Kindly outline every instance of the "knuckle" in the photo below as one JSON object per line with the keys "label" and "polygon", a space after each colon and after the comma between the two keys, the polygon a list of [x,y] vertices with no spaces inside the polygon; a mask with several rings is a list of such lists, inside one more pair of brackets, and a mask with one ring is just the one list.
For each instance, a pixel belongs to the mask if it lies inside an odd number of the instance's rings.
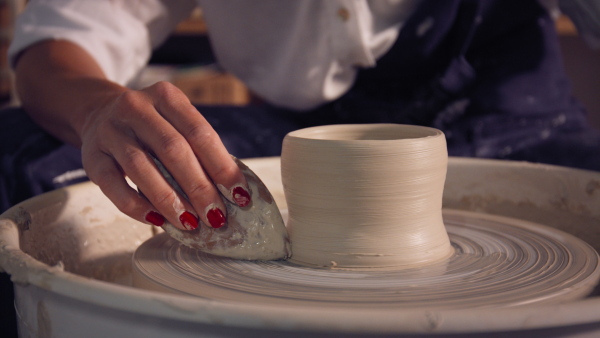
{"label": "knuckle", "polygon": [[116,197],[112,202],[117,208],[118,209],[125,214],[133,216],[134,215],[136,210],[137,210],[137,205],[135,200],[123,198]]}
{"label": "knuckle", "polygon": [[227,178],[236,177],[238,174],[239,169],[237,166],[233,165],[225,165],[217,167],[212,175],[213,176],[219,180],[219,179],[223,180],[227,180]]}
{"label": "knuckle", "polygon": [[108,189],[116,182],[116,178],[121,178],[123,174],[120,169],[115,163],[107,161],[97,161],[96,159],[98,156],[89,155],[91,156],[83,156],[82,159],[84,168],[89,179],[103,190]]}
{"label": "knuckle", "polygon": [[120,96],[117,100],[114,109],[116,114],[114,122],[119,122],[116,124],[120,124],[129,119],[133,121],[140,119],[144,119],[145,114],[147,113],[151,104],[148,98],[141,93],[134,91],[127,91]]}
{"label": "knuckle", "polygon": [[191,200],[200,199],[205,199],[210,196],[214,195],[214,188],[211,183],[205,182],[200,181],[198,182],[194,182],[189,184],[187,193]]}
{"label": "knuckle", "polygon": [[184,107],[192,107],[190,102],[187,96],[176,86],[169,82],[164,81],[160,81],[150,87],[150,89],[153,97],[155,97],[159,106],[167,110],[178,110]]}
{"label": "knuckle", "polygon": [[121,94],[118,100],[118,104],[122,107],[127,108],[139,108],[143,100],[140,94],[134,91],[128,91]]}
{"label": "knuckle", "polygon": [[168,136],[164,136],[159,145],[160,149],[160,153],[169,158],[179,158],[180,154],[184,153],[187,148],[189,147],[187,141],[182,137],[178,135],[172,135]]}
{"label": "knuckle", "polygon": [[170,190],[161,190],[154,192],[151,196],[147,196],[149,200],[150,200],[152,204],[160,209],[166,207],[172,206],[173,205],[174,197],[174,191]]}
{"label": "knuckle", "polygon": [[147,160],[146,154],[139,149],[132,147],[125,147],[123,151],[123,155],[121,161],[121,165],[126,172],[131,171],[140,172],[143,165]]}
{"label": "knuckle", "polygon": [[185,133],[185,137],[192,142],[201,146],[207,146],[215,142],[216,134],[212,129],[199,123],[195,124],[189,126]]}
{"label": "knuckle", "polygon": [[113,181],[112,177],[110,170],[104,169],[98,169],[94,170],[88,171],[88,176],[91,181],[97,185],[103,190],[111,185],[112,180]]}
{"label": "knuckle", "polygon": [[150,91],[151,89],[155,94],[156,95],[162,98],[167,99],[172,98],[180,93],[179,89],[171,83],[166,81],[159,81],[150,87]]}

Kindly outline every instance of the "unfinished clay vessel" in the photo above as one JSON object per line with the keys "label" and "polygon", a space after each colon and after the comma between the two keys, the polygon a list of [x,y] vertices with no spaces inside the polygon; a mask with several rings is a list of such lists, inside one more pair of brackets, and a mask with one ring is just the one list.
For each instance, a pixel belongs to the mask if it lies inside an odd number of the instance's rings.
{"label": "unfinished clay vessel", "polygon": [[444,133],[432,128],[393,124],[370,124],[366,125],[336,125],[308,128],[289,133],[284,140],[281,160],[283,185],[289,211],[288,228],[292,245],[292,262],[312,266],[354,268],[416,267],[447,259],[453,252],[442,219],[442,197],[447,167],[447,152]]}

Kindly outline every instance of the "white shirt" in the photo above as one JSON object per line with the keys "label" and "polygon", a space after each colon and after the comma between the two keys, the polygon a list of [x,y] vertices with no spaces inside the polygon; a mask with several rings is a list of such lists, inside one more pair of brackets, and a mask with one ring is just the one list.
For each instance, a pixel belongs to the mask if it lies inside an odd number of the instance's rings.
{"label": "white shirt", "polygon": [[19,52],[31,44],[47,39],[63,39],[78,44],[94,57],[109,79],[122,84],[130,83],[147,62],[153,49],[162,43],[180,21],[186,18],[197,5],[201,6],[208,27],[213,49],[220,64],[245,82],[251,90],[273,104],[295,109],[309,109],[337,98],[345,93],[352,85],[359,67],[374,67],[377,61],[394,43],[402,26],[420,0],[297,0],[293,1],[271,0],[106,0],[31,0],[19,18],[9,56],[13,64]]}

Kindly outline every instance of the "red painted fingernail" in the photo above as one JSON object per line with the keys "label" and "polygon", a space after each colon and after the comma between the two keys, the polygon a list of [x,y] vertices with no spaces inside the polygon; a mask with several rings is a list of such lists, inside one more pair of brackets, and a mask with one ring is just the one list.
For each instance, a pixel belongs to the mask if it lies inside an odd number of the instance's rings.
{"label": "red painted fingernail", "polygon": [[225,225],[226,221],[226,219],[223,213],[220,209],[216,208],[213,208],[209,210],[207,214],[207,218],[210,224],[213,228],[219,228]]}
{"label": "red painted fingernail", "polygon": [[179,217],[179,219],[182,225],[188,230],[193,230],[197,228],[198,226],[198,219],[194,215],[189,212],[185,211]]}
{"label": "red painted fingernail", "polygon": [[145,220],[154,225],[159,227],[163,225],[165,220],[165,219],[162,215],[155,211],[151,211],[147,213],[145,217]]}
{"label": "red painted fingernail", "polygon": [[251,199],[250,195],[247,190],[240,186],[233,188],[233,194],[232,192],[233,198],[239,207],[244,207],[250,204]]}

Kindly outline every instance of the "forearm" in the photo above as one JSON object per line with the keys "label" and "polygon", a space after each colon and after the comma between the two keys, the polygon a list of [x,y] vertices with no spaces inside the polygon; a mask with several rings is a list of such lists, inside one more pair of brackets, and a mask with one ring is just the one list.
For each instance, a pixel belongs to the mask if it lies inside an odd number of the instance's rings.
{"label": "forearm", "polygon": [[[229,200],[244,207],[249,201],[248,185],[243,175],[214,130],[183,93],[170,83],[163,82],[138,90],[130,90],[107,79],[94,59],[78,46],[64,41],[49,41],[32,46],[23,53],[17,62],[17,88],[25,109],[38,124],[62,140],[81,147],[83,165],[88,176],[122,212],[140,221],[162,226],[165,219],[182,230],[197,229],[199,218],[205,224],[215,228],[223,226],[226,221],[226,208],[215,185],[219,185]],[[188,199],[178,195],[158,171],[149,153],[155,155],[180,184]],[[147,197],[141,197],[124,179],[125,174]]]}
{"label": "forearm", "polygon": [[45,41],[28,48],[20,57],[16,66],[16,87],[24,109],[38,124],[59,139],[77,146],[81,146],[81,132],[86,120],[96,109],[128,89],[106,79],[105,75],[92,57],[84,50],[75,44],[65,41]]}

